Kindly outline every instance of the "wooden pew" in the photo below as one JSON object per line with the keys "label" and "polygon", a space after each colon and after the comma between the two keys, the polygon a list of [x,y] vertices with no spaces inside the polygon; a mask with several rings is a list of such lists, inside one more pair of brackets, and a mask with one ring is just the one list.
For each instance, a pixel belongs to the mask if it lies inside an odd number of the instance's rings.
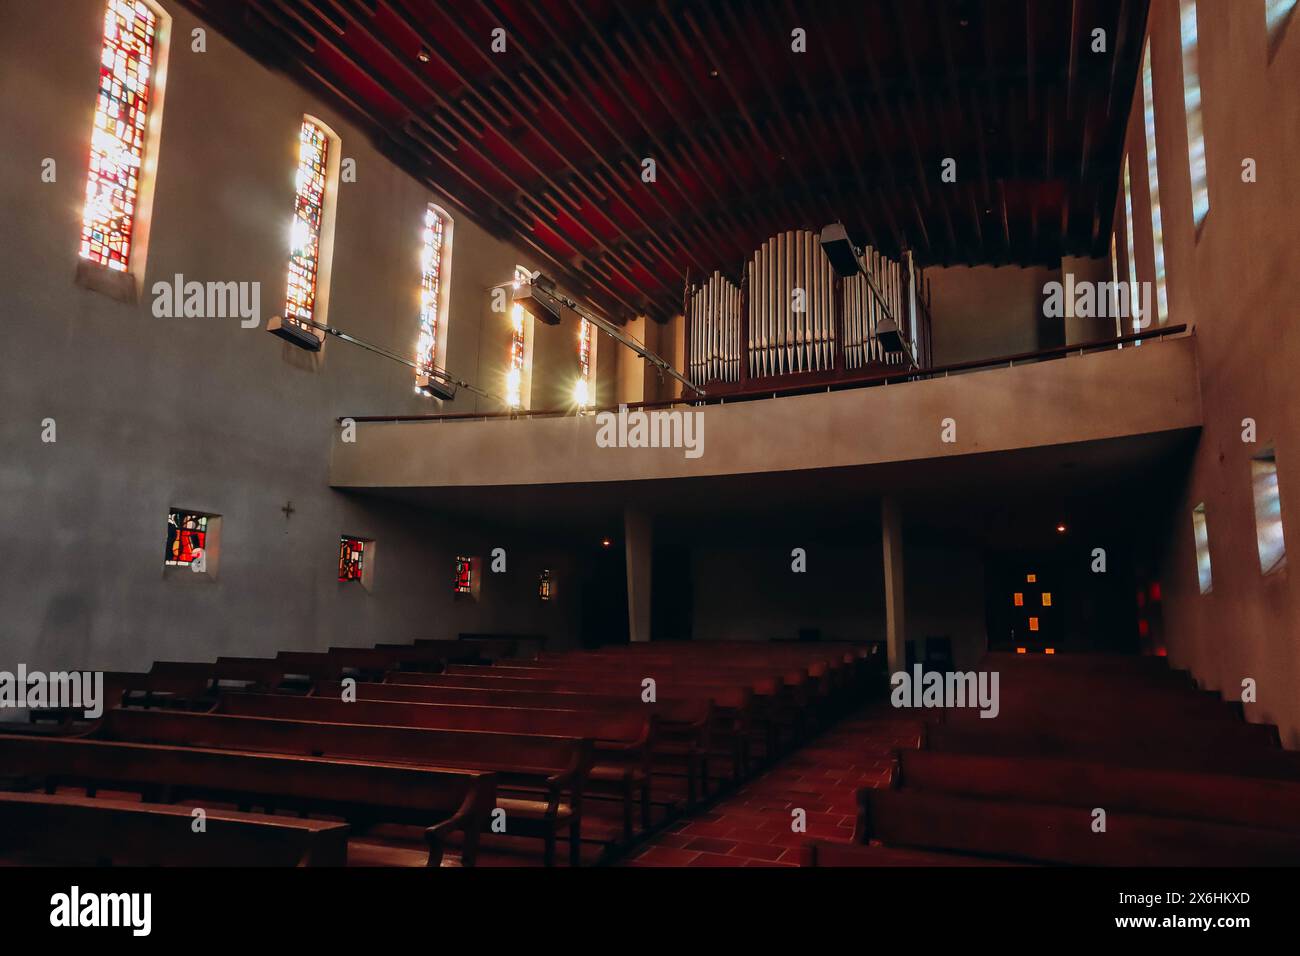
{"label": "wooden pew", "polygon": [[854,842],[876,840],[888,846],[1037,862],[1094,866],[1293,866],[1300,863],[1300,834],[1192,820],[1167,818],[1120,810],[1107,813],[1105,833],[1092,832],[1093,816],[1090,808],[971,798],[923,790],[860,790],[860,826]]}
{"label": "wooden pew", "polygon": [[[711,699],[680,699],[643,703],[638,695],[563,693],[438,687],[425,684],[389,683],[407,676],[406,672],[389,672],[384,683],[357,682],[354,689],[358,700],[382,700],[400,702],[502,707],[549,710],[572,710],[641,715],[652,714],[658,719],[658,730],[652,751],[653,766],[683,776],[687,784],[687,798],[690,805],[708,794],[710,731],[715,716]],[[324,681],[317,684],[313,695],[340,700],[344,691],[341,682]]]}
{"label": "wooden pew", "polygon": [[[434,649],[447,661],[455,663],[484,663],[519,656],[519,641],[512,638],[464,638],[460,639],[418,639],[413,642],[414,646]],[[378,644],[382,648],[412,645]]]}
{"label": "wooden pew", "polygon": [[1300,782],[1238,776],[1222,773],[1194,773],[1073,760],[956,754],[901,749],[895,754],[897,762],[891,781],[892,787],[966,797],[1115,810],[1300,833]]}
{"label": "wooden pew", "polygon": [[656,669],[650,673],[630,662],[625,665],[605,667],[576,665],[564,668],[546,667],[449,665],[446,672],[448,676],[509,677],[555,681],[604,682],[623,690],[639,686],[645,677],[656,679],[657,692],[670,696],[683,696],[687,685],[707,684],[716,688],[743,686],[751,688],[756,696],[751,726],[754,735],[752,743],[760,759],[770,761],[806,736],[807,727],[804,719],[810,697],[811,678],[804,672],[774,673],[770,670],[738,673],[735,669],[722,670],[681,667]]}
{"label": "wooden pew", "polygon": [[1032,757],[1061,757],[1073,759],[1101,759],[1130,766],[1145,764],[1154,767],[1288,778],[1300,778],[1300,753],[1278,748],[1275,726],[1219,721],[1187,721],[1165,728],[1136,727],[1131,724],[1080,720],[1062,723],[1043,717],[1003,725],[1000,719],[926,725],[921,748],[940,752]]}
{"label": "wooden pew", "polygon": [[[724,682],[707,683],[674,681],[672,685],[673,699],[711,700],[715,713],[715,720],[710,732],[712,763],[724,758],[731,766],[731,780],[738,781],[749,774],[751,750],[757,742],[766,747],[772,721],[766,710],[768,699],[757,697],[751,688]],[[445,674],[435,675],[402,674],[401,683],[446,688],[487,689],[526,692],[547,692],[589,694],[613,694],[640,701],[641,686],[638,680],[600,678],[593,676],[577,679],[553,679]],[[398,680],[397,676],[390,673],[386,680]]]}
{"label": "wooden pew", "polygon": [[[192,747],[370,760],[493,772],[498,780],[497,807],[506,810],[508,833],[539,837],[544,841],[546,866],[554,865],[556,839],[564,829],[569,832],[571,865],[579,865],[582,792],[592,764],[592,741],[582,738],[369,725],[325,723],[268,718],[117,709],[107,712],[91,733],[98,739]],[[514,796],[501,795],[508,788]]]}
{"label": "wooden pew", "polygon": [[359,700],[352,702],[316,696],[302,697],[288,695],[230,693],[221,696],[216,712],[225,714],[347,724],[380,724],[389,726],[540,734],[550,736],[587,738],[593,740],[597,754],[589,776],[591,794],[616,797],[623,801],[625,838],[631,839],[634,828],[634,811],[639,796],[643,827],[650,826],[650,758],[658,724],[652,714],[607,714],[584,711],[534,710],[518,708],[469,706]]}
{"label": "wooden pew", "polygon": [[33,780],[51,794],[61,785],[86,787],[89,796],[99,789],[139,791],[148,801],[164,803],[195,799],[300,809],[368,822],[392,822],[424,825],[429,867],[440,865],[447,836],[463,831],[462,864],[474,865],[479,835],[495,802],[496,780],[495,774],[367,762],[102,741],[82,738],[59,738],[0,735],[0,768]]}
{"label": "wooden pew", "polygon": [[206,810],[205,831],[195,834],[191,807],[95,798],[63,794],[0,792],[0,855],[10,862],[43,865],[103,866],[345,866],[349,825],[329,821],[298,819],[215,809]]}

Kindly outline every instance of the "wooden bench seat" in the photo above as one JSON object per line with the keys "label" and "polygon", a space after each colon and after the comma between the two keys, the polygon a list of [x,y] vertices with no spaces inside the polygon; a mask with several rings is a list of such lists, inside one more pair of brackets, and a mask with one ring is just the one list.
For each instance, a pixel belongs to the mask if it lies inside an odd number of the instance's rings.
{"label": "wooden bench seat", "polygon": [[651,751],[657,727],[654,715],[605,713],[361,700],[353,702],[317,696],[303,697],[291,695],[234,693],[221,695],[216,713],[344,724],[377,724],[399,727],[543,734],[547,736],[591,738],[597,754],[589,776],[591,794],[623,800],[625,837],[630,839],[634,830],[634,810],[639,798],[643,826],[649,827]]}
{"label": "wooden bench seat", "polygon": [[[437,687],[427,684],[391,683],[413,675],[404,672],[389,672],[384,683],[357,682],[354,689],[358,699],[479,706],[498,706],[548,710],[575,710],[625,714],[653,714],[658,720],[658,731],[653,749],[654,766],[683,777],[687,784],[688,802],[692,804],[708,793],[710,746],[710,733],[715,717],[712,699],[678,699],[644,703],[638,694],[587,694]],[[314,696],[340,699],[344,687],[340,682],[324,681],[316,685]]]}
{"label": "wooden bench seat", "polygon": [[454,665],[447,668],[447,676],[501,677],[534,680],[603,683],[608,687],[627,692],[640,689],[643,678],[650,677],[656,679],[656,691],[667,696],[679,697],[685,695],[689,687],[747,687],[754,693],[754,706],[750,724],[751,747],[758,759],[769,761],[807,737],[808,728],[806,719],[812,692],[810,678],[804,673],[774,674],[770,671],[739,676],[733,673],[719,673],[712,670],[683,667],[675,670],[661,669],[649,674],[634,666],[611,668],[535,668],[516,666],[486,666]]}
{"label": "wooden bench seat", "polygon": [[897,763],[891,782],[895,788],[991,799],[1131,811],[1148,814],[1288,831],[1300,834],[1300,782],[1236,776],[1223,773],[1195,773],[1062,759],[972,755],[903,750],[896,752]]}
{"label": "wooden bench seat", "polygon": [[30,865],[91,866],[344,866],[347,861],[348,824],[329,821],[300,819],[207,808],[203,832],[194,832],[192,809],[175,805],[95,798],[66,794],[0,792],[0,853],[7,861]]}
{"label": "wooden bench seat", "polygon": [[859,792],[861,815],[855,842],[878,841],[887,846],[919,849],[1034,862],[1095,866],[1292,866],[1300,864],[1300,834],[1242,826],[1154,816],[1122,810],[1108,812],[1105,833],[1092,832],[1093,815],[1090,808],[973,798],[918,790],[863,790]]}
{"label": "wooden bench seat", "polygon": [[485,772],[439,769],[372,762],[104,741],[82,738],[56,738],[1,735],[0,740],[0,768],[53,794],[61,785],[86,787],[90,797],[99,789],[138,791],[151,802],[164,803],[198,799],[283,808],[339,816],[352,822],[396,822],[424,826],[430,866],[440,865],[446,838],[454,832],[464,833],[462,863],[474,865],[478,838],[495,803],[496,775]]}
{"label": "wooden bench seat", "polygon": [[[731,778],[738,780],[749,773],[751,750],[766,747],[773,722],[768,715],[769,698],[756,696],[752,688],[724,682],[694,682],[674,681],[671,699],[710,700],[716,715],[710,735],[712,742],[711,754],[714,762],[721,758],[731,765]],[[416,674],[390,675],[386,680],[446,688],[485,689],[548,693],[607,694],[641,700],[640,680],[614,680],[592,676],[576,679],[552,679],[446,674],[432,675]]]}
{"label": "wooden bench seat", "polygon": [[1204,726],[1191,721],[1163,730],[1094,722],[1060,726],[1046,719],[1001,725],[1000,719],[982,721],[924,725],[923,749],[945,752],[1013,756],[1082,759],[1098,758],[1129,766],[1145,764],[1156,767],[1300,779],[1300,753],[1275,747],[1276,729],[1270,725],[1227,724],[1227,732],[1218,721]]}
{"label": "wooden bench seat", "polygon": [[111,710],[90,733],[97,739],[221,749],[371,760],[494,772],[498,782],[497,808],[507,806],[501,791],[512,790],[506,824],[509,833],[542,838],[546,865],[553,865],[557,837],[568,832],[572,865],[577,865],[580,846],[582,795],[592,763],[592,743],[589,739],[480,731],[440,730],[361,724],[322,723],[271,718],[151,711]]}

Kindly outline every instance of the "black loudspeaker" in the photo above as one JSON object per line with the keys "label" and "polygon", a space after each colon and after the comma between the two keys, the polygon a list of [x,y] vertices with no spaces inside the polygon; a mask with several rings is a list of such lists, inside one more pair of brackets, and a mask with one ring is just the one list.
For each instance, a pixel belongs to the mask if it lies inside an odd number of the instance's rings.
{"label": "black loudspeaker", "polygon": [[446,400],[454,399],[456,392],[455,386],[431,377],[426,374],[422,374],[417,377],[416,388],[430,396]]}
{"label": "black loudspeaker", "polygon": [[319,352],[321,348],[323,339],[312,330],[276,314],[268,322],[267,331],[297,347],[310,351]]}
{"label": "black loudspeaker", "polygon": [[537,296],[532,285],[521,285],[513,289],[513,302],[519,305],[527,312],[543,323],[549,325],[557,325],[561,322],[559,308],[550,301],[545,301]]}
{"label": "black loudspeaker", "polygon": [[848,278],[859,274],[860,268],[858,257],[843,225],[839,223],[833,223],[821,229],[820,242],[823,251],[837,276]]}
{"label": "black loudspeaker", "polygon": [[883,350],[887,353],[901,352],[905,350],[905,344],[901,333],[896,323],[888,318],[879,322],[876,329],[876,336]]}

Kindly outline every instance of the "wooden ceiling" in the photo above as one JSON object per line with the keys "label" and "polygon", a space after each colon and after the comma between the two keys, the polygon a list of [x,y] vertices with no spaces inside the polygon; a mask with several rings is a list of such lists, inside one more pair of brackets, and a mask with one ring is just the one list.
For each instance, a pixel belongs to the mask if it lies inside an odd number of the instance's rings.
{"label": "wooden ceiling", "polygon": [[[256,57],[301,79],[373,134],[386,155],[463,207],[494,234],[517,241],[546,270],[620,320],[639,312],[661,321],[680,310],[686,271],[695,279],[719,269],[735,278],[754,249],[776,232],[843,221],[857,240],[894,255],[907,246],[922,264],[1052,263],[1062,255],[1104,255],[1115,201],[1124,130],[1139,62],[1149,0],[394,0],[185,0],[188,6]],[[956,183],[940,180],[944,158],[956,159]],[[505,30],[506,52],[491,50],[495,29]],[[1095,29],[1105,30],[1105,53],[1092,53]],[[646,158],[655,160],[656,182],[641,178]],[[795,29],[804,30],[806,52],[793,51]]]}

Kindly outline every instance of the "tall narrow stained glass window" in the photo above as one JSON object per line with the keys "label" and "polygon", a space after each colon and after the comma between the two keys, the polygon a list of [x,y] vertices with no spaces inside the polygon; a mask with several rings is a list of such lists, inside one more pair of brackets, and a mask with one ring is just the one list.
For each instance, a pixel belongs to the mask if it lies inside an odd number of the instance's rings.
{"label": "tall narrow stained glass window", "polygon": [[[1117,338],[1125,334],[1119,308],[1120,300],[1120,293],[1118,264],[1117,233],[1112,230],[1110,246],[1112,273],[1111,300],[1112,314],[1115,319],[1115,329]],[[1118,347],[1123,348],[1122,344]]]}
{"label": "tall narrow stained glass window", "polygon": [[[1132,314],[1132,328],[1134,332],[1140,331],[1142,322],[1146,317],[1138,314],[1142,299],[1139,292],[1135,250],[1135,242],[1129,161],[1126,154],[1123,169],[1123,183],[1125,207],[1126,243],[1129,289],[1129,309]],[[1139,340],[1135,345],[1141,345]]]}
{"label": "tall narrow stained glass window", "polygon": [[1142,73],[1143,101],[1149,195],[1152,219],[1157,315],[1157,324],[1165,324],[1168,314],[1168,304],[1164,247],[1158,171],[1155,112],[1153,89],[1153,74],[1151,62],[1151,47],[1149,39],[1144,53]]}
{"label": "tall narrow stained glass window", "polygon": [[[512,334],[508,368],[506,376],[506,398],[509,408],[519,408],[523,403],[523,383],[525,368],[526,341],[524,324],[526,316],[523,307],[518,304],[512,304],[510,312],[512,327]],[[517,286],[530,280],[530,273],[517,265],[513,284]]]}
{"label": "tall narrow stained glass window", "polygon": [[454,593],[459,594],[471,594],[473,589],[472,570],[472,562],[469,557],[457,556],[455,562]]}
{"label": "tall narrow stained glass window", "polygon": [[1276,39],[1282,27],[1296,7],[1297,0],[1265,0],[1265,11],[1267,28],[1270,39]]}
{"label": "tall narrow stained glass window", "polygon": [[1192,199],[1195,227],[1200,228],[1210,208],[1207,173],[1207,163],[1202,114],[1202,90],[1199,77],[1198,33],[1196,0],[1180,0],[1180,23],[1184,96],[1192,192]]}
{"label": "tall narrow stained glass window", "polygon": [[422,272],[420,316],[420,330],[417,345],[416,364],[427,370],[435,367],[438,341],[444,278],[444,244],[447,221],[445,216],[431,203],[426,209],[422,240],[421,266]]}
{"label": "tall narrow stained glass window", "polygon": [[363,576],[366,541],[348,536],[341,536],[338,575],[339,582],[361,581]]}
{"label": "tall narrow stained glass window", "polygon": [[544,602],[550,601],[552,594],[552,584],[551,573],[549,569],[544,569],[539,576],[539,584],[538,589],[539,599]]}
{"label": "tall narrow stained glass window", "polygon": [[1266,575],[1286,567],[1286,557],[1275,449],[1270,447],[1251,460],[1252,487],[1255,509],[1258,554],[1262,573]]}
{"label": "tall narrow stained glass window", "polygon": [[1212,567],[1208,541],[1208,530],[1205,503],[1200,503],[1193,510],[1193,528],[1199,590],[1201,594],[1209,594],[1212,590]]}
{"label": "tall narrow stained glass window", "polygon": [[92,136],[80,248],[80,257],[120,272],[129,270],[151,96],[159,16],[141,0],[109,0],[106,7],[99,84]]}
{"label": "tall narrow stained glass window", "polygon": [[287,297],[284,318],[310,330],[315,315],[317,283],[320,260],[320,247],[328,169],[329,135],[325,129],[306,117],[300,131],[295,210],[291,226]]}
{"label": "tall narrow stained glass window", "polygon": [[585,319],[580,319],[578,339],[578,360],[579,372],[574,394],[575,404],[580,408],[588,406],[592,400],[591,375],[591,366],[594,330],[590,322]]}
{"label": "tall narrow stained glass window", "polygon": [[165,565],[188,567],[200,559],[206,547],[209,516],[171,509],[168,516],[165,552]]}

